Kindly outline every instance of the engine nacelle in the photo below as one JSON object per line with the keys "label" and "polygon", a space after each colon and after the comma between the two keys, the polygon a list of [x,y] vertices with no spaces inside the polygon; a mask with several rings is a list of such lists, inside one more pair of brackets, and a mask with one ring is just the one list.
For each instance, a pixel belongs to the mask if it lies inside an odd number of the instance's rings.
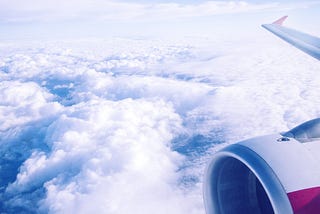
{"label": "engine nacelle", "polygon": [[265,214],[269,213],[288,214],[292,213],[299,214],[320,214],[320,118],[309,121],[285,133],[265,136],[251,139],[228,146],[215,154],[207,168],[204,181],[204,199],[207,214],[240,214],[244,213]]}

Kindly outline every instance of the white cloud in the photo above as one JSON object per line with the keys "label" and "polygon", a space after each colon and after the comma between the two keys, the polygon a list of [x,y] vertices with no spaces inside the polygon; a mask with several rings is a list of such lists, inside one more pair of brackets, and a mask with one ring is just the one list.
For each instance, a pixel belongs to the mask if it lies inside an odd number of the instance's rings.
{"label": "white cloud", "polygon": [[320,115],[319,107],[319,63],[284,43],[270,37],[272,41],[244,42],[211,41],[193,38],[189,41],[169,42],[149,40],[128,40],[124,39],[85,41],[42,44],[27,46],[1,44],[4,50],[0,62],[0,113],[2,123],[0,133],[0,174],[4,177],[0,181],[0,208],[8,212],[43,213],[156,213],[204,213],[201,188],[204,166],[216,144],[232,142],[253,136],[286,130],[299,123]]}
{"label": "white cloud", "polygon": [[[51,148],[51,153],[34,152],[21,168],[16,181],[7,188],[8,194],[16,194],[45,186],[48,196],[40,203],[51,213],[71,212],[84,213],[104,210],[109,212],[125,213],[131,210],[143,210],[148,214],[154,206],[147,207],[142,201],[152,197],[156,206],[164,209],[158,213],[165,211],[182,213],[185,208],[176,206],[170,199],[180,197],[181,202],[185,196],[173,187],[177,176],[175,172],[181,159],[178,154],[168,148],[174,132],[180,128],[180,117],[174,113],[172,108],[163,102],[149,102],[142,100],[134,101],[129,99],[118,102],[113,102],[101,100],[96,100],[74,106],[49,126],[46,136],[46,142]],[[86,203],[89,198],[95,202]],[[65,200],[67,195],[71,197]],[[124,205],[123,201],[128,201]]]}
{"label": "white cloud", "polygon": [[[57,113],[61,110],[61,106],[57,102],[53,102],[53,96],[34,82],[28,82],[24,83],[17,81],[2,81],[0,84],[0,88],[1,92],[0,97],[0,131],[5,131],[17,126],[21,126],[44,117],[48,117]],[[50,112],[48,111],[50,108]]]}

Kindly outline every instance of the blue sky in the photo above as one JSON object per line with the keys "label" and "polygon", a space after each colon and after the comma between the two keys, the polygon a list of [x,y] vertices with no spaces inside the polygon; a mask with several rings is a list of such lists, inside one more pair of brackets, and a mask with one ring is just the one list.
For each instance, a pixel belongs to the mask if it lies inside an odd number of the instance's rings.
{"label": "blue sky", "polygon": [[236,32],[240,35],[246,35],[259,33],[253,29],[262,24],[284,15],[290,15],[288,23],[298,27],[303,27],[306,31],[316,32],[320,30],[316,29],[320,16],[318,12],[320,8],[320,1],[264,1],[260,0],[252,1],[204,1],[160,0],[152,1],[140,0],[136,1],[130,0],[123,1],[85,0],[54,1],[50,0],[43,1],[37,0],[24,1],[18,0],[2,0],[0,10],[1,38],[17,38],[21,39],[28,38],[65,38],[88,37],[129,36],[185,36],[226,35]]}

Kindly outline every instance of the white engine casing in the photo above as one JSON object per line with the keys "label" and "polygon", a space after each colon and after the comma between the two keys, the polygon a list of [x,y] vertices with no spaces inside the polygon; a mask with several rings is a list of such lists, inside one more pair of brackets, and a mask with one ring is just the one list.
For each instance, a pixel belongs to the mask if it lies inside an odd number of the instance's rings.
{"label": "white engine casing", "polygon": [[294,213],[297,214],[320,214],[320,208],[320,119],[316,119],[307,122],[285,133],[265,136],[255,138],[244,141],[228,146],[215,154],[208,166],[204,181],[204,196],[206,211],[209,214],[215,213],[220,214],[252,213],[259,214],[271,213],[286,214]]}

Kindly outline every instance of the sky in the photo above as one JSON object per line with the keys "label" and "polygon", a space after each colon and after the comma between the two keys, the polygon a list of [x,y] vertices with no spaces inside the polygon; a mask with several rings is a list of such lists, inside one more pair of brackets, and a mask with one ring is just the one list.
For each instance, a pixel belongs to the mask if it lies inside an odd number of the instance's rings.
{"label": "sky", "polygon": [[1,38],[56,38],[95,37],[134,36],[138,37],[149,36],[155,37],[163,36],[170,37],[214,35],[233,37],[240,35],[258,34],[257,27],[264,23],[269,22],[284,15],[292,15],[288,23],[293,22],[298,27],[302,26],[313,33],[312,29],[316,26],[315,20],[318,20],[320,1],[204,1],[137,1],[83,0],[58,1],[48,0],[44,1],[36,0],[23,1],[19,0],[1,0],[0,16]]}
{"label": "sky", "polygon": [[202,195],[203,179],[207,163],[218,150],[233,143],[253,137],[286,131],[305,121],[320,117],[320,68],[319,61],[296,49],[259,26],[264,23],[269,23],[285,15],[289,15],[286,25],[319,36],[320,1],[163,1],[46,0],[0,0],[0,213],[53,213],[164,214],[205,214]]}

